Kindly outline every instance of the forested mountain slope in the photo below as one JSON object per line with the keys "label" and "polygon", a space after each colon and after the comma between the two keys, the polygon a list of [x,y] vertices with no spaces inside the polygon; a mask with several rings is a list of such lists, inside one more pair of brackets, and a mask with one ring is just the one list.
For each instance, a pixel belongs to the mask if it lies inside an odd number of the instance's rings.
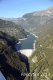
{"label": "forested mountain slope", "polygon": [[22,38],[28,37],[27,36],[27,35],[24,29],[19,25],[17,25],[11,21],[5,20],[0,19],[0,31],[2,31],[12,36],[12,37],[16,37],[17,39]]}

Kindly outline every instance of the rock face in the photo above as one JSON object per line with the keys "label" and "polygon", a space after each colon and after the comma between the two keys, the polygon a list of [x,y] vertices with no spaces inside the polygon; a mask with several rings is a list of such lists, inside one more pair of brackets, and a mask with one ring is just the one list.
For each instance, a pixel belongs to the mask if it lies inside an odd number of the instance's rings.
{"label": "rock face", "polygon": [[[35,33],[37,33],[37,34],[42,34],[42,32],[46,32],[47,29],[53,26],[53,7],[51,7],[45,10],[41,10],[41,11],[35,11],[31,13],[27,13],[27,14],[23,15],[23,17],[20,18],[12,18],[11,20],[9,17],[8,19],[2,18],[3,19],[3,23],[1,24],[0,25],[2,25],[2,26],[0,26],[1,28],[3,25],[2,24],[4,23],[4,19],[6,22],[5,25],[7,27],[8,26],[8,29],[7,28],[5,28],[5,31],[7,29],[7,31],[11,31],[11,34],[15,35],[16,34],[16,37],[18,35],[19,36],[19,39],[21,37],[22,38],[23,36],[26,37],[25,31],[23,30],[26,29]],[[24,29],[20,28],[23,27]],[[0,20],[0,23],[1,23],[1,20]],[[16,24],[16,27],[15,27],[15,24]],[[11,27],[13,27],[13,29]],[[9,20],[7,21],[7,20]],[[14,23],[16,23],[14,24]],[[14,32],[12,33],[12,32]],[[10,27],[9,26],[10,26]],[[11,29],[11,30],[10,30]],[[14,34],[13,34],[14,33]],[[21,36],[22,35],[22,36]]]}
{"label": "rock face", "polygon": [[46,9],[48,10],[37,11],[23,15],[23,17],[21,18],[16,19],[15,22],[13,19],[13,23],[14,22],[17,24],[21,25],[26,29],[36,33],[40,33],[39,34],[42,32],[45,32],[47,29],[48,28],[53,26],[53,7],[51,8]]}
{"label": "rock face", "polygon": [[14,37],[18,38],[16,39],[23,38],[27,37],[27,34],[23,28],[19,25],[17,25],[11,21],[4,20],[0,19],[0,31],[2,31],[8,34],[13,37]]}
{"label": "rock face", "polygon": [[24,72],[28,72],[29,71],[29,67],[28,58],[24,56],[20,53],[16,51],[15,50],[15,46],[16,42],[14,38],[14,41],[13,38],[9,36],[5,33],[4,32],[0,32],[0,70],[3,74],[5,76],[6,80],[19,80],[17,79],[22,80],[24,80],[25,76],[21,76],[21,73]]}

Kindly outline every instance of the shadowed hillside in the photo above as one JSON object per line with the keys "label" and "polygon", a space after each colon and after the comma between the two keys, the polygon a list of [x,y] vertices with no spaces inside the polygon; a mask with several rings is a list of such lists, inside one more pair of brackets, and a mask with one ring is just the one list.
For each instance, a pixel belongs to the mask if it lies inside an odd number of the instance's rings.
{"label": "shadowed hillside", "polygon": [[9,36],[5,33],[4,32],[0,32],[0,70],[3,74],[5,76],[6,80],[24,80],[25,76],[21,76],[21,73],[24,72],[28,72],[29,70],[29,65],[27,57],[23,56],[25,55],[21,55],[21,53],[16,52],[16,50],[14,49],[16,49],[14,45],[16,44],[16,43],[15,39]]}
{"label": "shadowed hillside", "polygon": [[16,25],[15,23],[11,21],[5,20],[0,19],[0,31],[2,31],[8,34],[13,37],[18,38],[16,39],[23,38],[27,37],[27,33],[25,31],[20,25]]}

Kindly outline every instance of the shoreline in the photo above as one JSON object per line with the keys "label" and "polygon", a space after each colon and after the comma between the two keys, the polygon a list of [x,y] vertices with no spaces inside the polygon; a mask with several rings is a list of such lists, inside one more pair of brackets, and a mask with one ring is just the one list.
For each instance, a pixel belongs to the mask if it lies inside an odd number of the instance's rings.
{"label": "shoreline", "polygon": [[21,43],[22,40],[26,40],[29,35],[28,34],[26,38],[23,38],[19,39],[19,42],[17,44]]}
{"label": "shoreline", "polygon": [[[32,49],[23,49],[18,51],[22,53],[20,54],[23,54],[29,58],[30,57],[31,57],[36,49],[35,48],[36,41],[35,39],[33,45]],[[31,34],[36,38],[37,38],[39,37],[34,34],[35,33],[30,33],[27,37]],[[21,41],[26,39],[28,38],[22,38],[24,39],[19,39],[19,43],[17,44],[21,43]]]}
{"label": "shoreline", "polygon": [[22,43],[20,42],[20,41],[16,43],[18,44]]}
{"label": "shoreline", "polygon": [[35,50],[36,46],[35,48],[36,41],[36,39],[33,44],[33,49],[35,52],[36,48]]}
{"label": "shoreline", "polygon": [[[36,42],[38,41],[35,40],[33,44],[33,53],[36,49],[35,50],[36,47]],[[30,34],[32,34],[37,40],[39,37],[34,34],[35,33],[30,32]]]}
{"label": "shoreline", "polygon": [[32,35],[36,37],[34,38],[40,38],[33,33],[31,31],[30,34],[32,34]]}
{"label": "shoreline", "polygon": [[22,38],[24,39],[19,39],[19,41],[21,41],[26,39],[28,38]]}
{"label": "shoreline", "polygon": [[18,39],[21,41],[27,39],[27,38],[30,34],[29,35],[28,34],[26,38],[24,38]]}

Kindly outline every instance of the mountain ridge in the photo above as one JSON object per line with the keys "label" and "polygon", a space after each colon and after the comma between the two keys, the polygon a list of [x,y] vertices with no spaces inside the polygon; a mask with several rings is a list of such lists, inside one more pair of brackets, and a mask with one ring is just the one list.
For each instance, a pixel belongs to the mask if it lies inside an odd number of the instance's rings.
{"label": "mountain ridge", "polygon": [[46,28],[52,27],[53,23],[53,7],[51,8],[49,8],[45,10],[38,11],[36,12],[37,11],[30,13],[26,13],[28,14],[22,15],[24,16],[12,22],[16,22],[15,23],[23,26],[25,30],[26,29],[32,32],[36,32],[34,33],[38,34],[36,33],[43,34],[40,32],[44,32],[48,29]]}
{"label": "mountain ridge", "polygon": [[13,37],[16,37],[18,39],[27,37],[27,34],[21,25],[15,24],[14,22],[6,20],[0,19],[0,31],[1,31],[5,32]]}

